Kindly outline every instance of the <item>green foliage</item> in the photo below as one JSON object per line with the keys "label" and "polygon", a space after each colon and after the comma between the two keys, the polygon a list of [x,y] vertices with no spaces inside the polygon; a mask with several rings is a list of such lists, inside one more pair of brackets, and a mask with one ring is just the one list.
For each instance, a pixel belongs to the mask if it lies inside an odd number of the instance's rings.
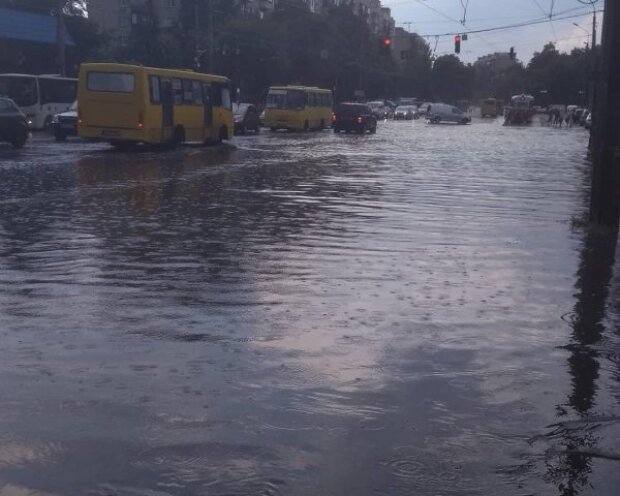
{"label": "green foliage", "polygon": [[472,92],[474,75],[472,66],[465,66],[456,55],[451,54],[439,57],[435,60],[432,71],[432,80],[433,96],[436,101],[449,102],[455,102],[460,99],[465,99],[469,98]]}

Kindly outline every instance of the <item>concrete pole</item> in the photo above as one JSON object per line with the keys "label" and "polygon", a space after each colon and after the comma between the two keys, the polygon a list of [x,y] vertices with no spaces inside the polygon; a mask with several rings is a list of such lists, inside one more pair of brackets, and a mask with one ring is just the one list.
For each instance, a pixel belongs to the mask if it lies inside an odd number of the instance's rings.
{"label": "concrete pole", "polygon": [[66,76],[66,48],[64,36],[65,32],[64,14],[63,13],[66,0],[57,0],[56,9],[56,25],[57,31],[56,33],[58,68],[60,76]]}
{"label": "concrete pole", "polygon": [[592,175],[592,184],[590,208],[590,220],[594,223],[618,228],[620,213],[620,66],[615,59],[620,51],[620,30],[615,29],[620,23],[620,3],[616,1],[606,1],[605,5],[602,42],[602,58],[600,74],[597,83],[596,107],[593,114],[593,123],[592,138],[593,146],[592,153],[594,164]]}
{"label": "concrete pole", "polygon": [[214,0],[207,0],[207,9],[208,50],[208,73],[213,74],[214,72],[215,45],[214,28],[214,22],[213,15],[214,17],[213,4]]}

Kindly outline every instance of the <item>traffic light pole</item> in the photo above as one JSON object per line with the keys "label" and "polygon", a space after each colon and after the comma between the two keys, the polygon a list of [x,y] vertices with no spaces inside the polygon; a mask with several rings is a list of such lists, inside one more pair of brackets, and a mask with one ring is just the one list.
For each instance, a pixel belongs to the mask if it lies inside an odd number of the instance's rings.
{"label": "traffic light pole", "polygon": [[620,3],[615,1],[606,1],[605,5],[602,42],[602,59],[600,77],[597,81],[597,103],[593,113],[592,148],[593,164],[590,209],[590,222],[613,227],[617,229],[620,218],[620,67],[614,59],[620,51],[620,30],[614,28],[620,24]]}

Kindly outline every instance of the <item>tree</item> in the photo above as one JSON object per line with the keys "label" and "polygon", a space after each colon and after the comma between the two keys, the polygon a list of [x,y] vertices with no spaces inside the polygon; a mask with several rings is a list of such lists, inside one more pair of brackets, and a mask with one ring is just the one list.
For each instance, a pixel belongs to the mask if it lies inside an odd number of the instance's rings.
{"label": "tree", "polygon": [[460,99],[466,99],[471,96],[473,84],[473,68],[462,63],[459,58],[452,54],[439,57],[435,60],[432,71],[432,83],[433,93],[435,100],[447,102],[455,102]]}

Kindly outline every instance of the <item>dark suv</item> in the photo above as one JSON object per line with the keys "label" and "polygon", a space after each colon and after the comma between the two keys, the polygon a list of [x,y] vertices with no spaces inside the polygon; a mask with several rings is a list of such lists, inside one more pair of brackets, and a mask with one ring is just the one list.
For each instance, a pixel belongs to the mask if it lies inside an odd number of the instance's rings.
{"label": "dark suv", "polygon": [[19,148],[23,147],[27,140],[29,135],[28,121],[26,117],[23,113],[11,99],[0,97],[0,141],[6,141],[11,143],[14,148]]}
{"label": "dark suv", "polygon": [[338,106],[333,114],[332,121],[332,127],[335,133],[339,133],[340,131],[355,132],[362,134],[368,131],[373,134],[376,133],[377,125],[377,120],[371,109],[368,105],[356,103],[343,103]]}

